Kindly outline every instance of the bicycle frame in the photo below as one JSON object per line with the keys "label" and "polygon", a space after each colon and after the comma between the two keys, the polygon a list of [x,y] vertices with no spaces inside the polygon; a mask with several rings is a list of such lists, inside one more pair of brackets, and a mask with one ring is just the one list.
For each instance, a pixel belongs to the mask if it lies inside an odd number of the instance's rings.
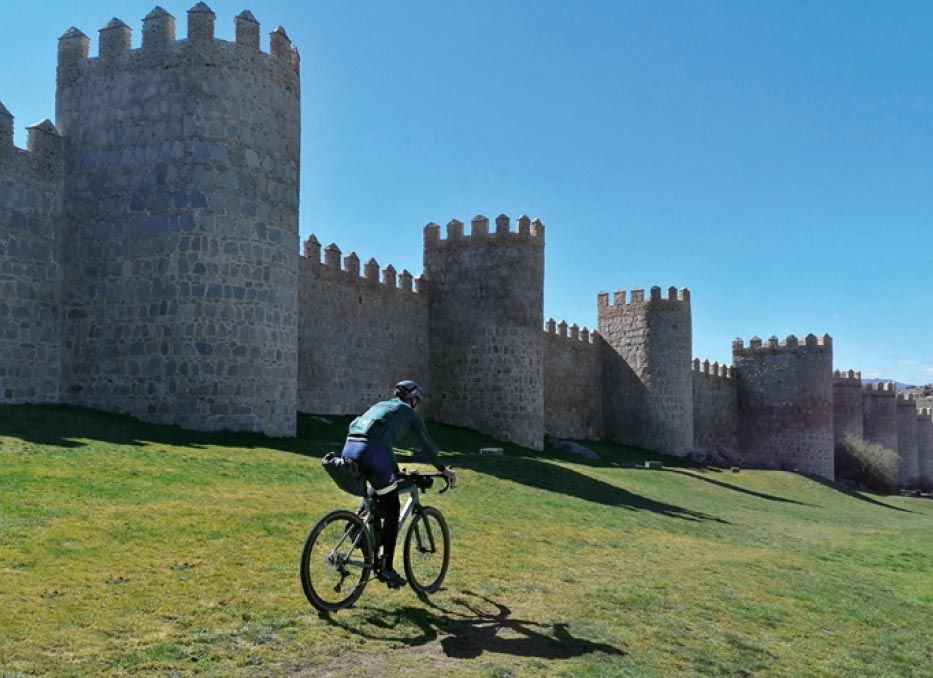
{"label": "bicycle frame", "polygon": [[[405,477],[399,488],[400,493],[405,492],[410,495],[400,511],[398,523],[397,538],[401,538],[404,533],[404,529],[408,521],[421,506],[420,497],[420,489],[417,481],[411,477]],[[363,498],[365,507],[364,521],[374,547],[378,549],[376,539],[377,535],[373,519],[374,499],[367,496]],[[426,525],[427,537],[431,551],[435,548],[435,540],[429,526]],[[423,474],[418,477],[442,477],[442,474]],[[439,493],[445,492],[450,486],[449,482]],[[422,547],[420,533],[417,537],[420,549]]]}

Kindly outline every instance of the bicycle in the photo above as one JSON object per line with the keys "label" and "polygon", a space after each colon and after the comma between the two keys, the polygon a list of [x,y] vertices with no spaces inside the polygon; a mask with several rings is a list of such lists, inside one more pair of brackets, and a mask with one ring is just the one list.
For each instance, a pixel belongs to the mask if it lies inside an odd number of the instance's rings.
{"label": "bicycle", "polygon": [[[322,517],[310,531],[305,541],[301,555],[300,578],[304,592],[310,603],[321,612],[332,612],[352,605],[361,595],[367,583],[375,577],[375,563],[378,549],[373,500],[366,495],[359,511],[335,510]],[[438,509],[420,504],[420,493],[428,491],[435,477],[445,478],[445,485],[438,494],[446,493],[452,487],[450,478],[442,473],[423,473],[403,471],[396,474],[400,492],[408,492],[410,496],[400,512],[398,534],[402,534],[407,520],[411,518],[403,543],[404,570],[409,584],[419,594],[428,595],[439,590],[447,573],[450,557],[450,535],[446,520]],[[338,595],[329,598],[331,592]]]}

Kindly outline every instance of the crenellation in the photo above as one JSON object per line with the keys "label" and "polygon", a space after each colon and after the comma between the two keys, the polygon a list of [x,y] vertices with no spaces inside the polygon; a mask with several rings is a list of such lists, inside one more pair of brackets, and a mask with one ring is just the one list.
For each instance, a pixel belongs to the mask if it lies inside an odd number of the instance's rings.
{"label": "crenellation", "polygon": [[187,40],[194,44],[198,44],[213,43],[215,36],[215,24],[216,16],[212,9],[204,2],[199,2],[189,10],[187,14],[188,25],[187,32]]}
{"label": "crenellation", "polygon": [[130,51],[131,47],[131,42],[132,30],[126,23],[119,19],[113,17],[99,32],[99,57],[103,59],[110,58],[115,58],[123,55]]}
{"label": "crenellation", "polygon": [[575,323],[570,326],[569,330],[570,334],[569,335],[570,339],[575,341],[579,341],[579,326]]}
{"label": "crenellation", "polygon": [[430,221],[424,228],[424,247],[426,251],[445,248],[450,246],[461,247],[486,247],[495,244],[504,246],[517,240],[529,244],[536,248],[543,249],[545,228],[542,222],[537,219],[533,222],[525,216],[519,218],[518,223],[519,228],[517,232],[510,231],[510,218],[504,214],[497,216],[494,237],[490,239],[489,219],[480,213],[471,220],[469,235],[464,230],[464,223],[457,219],[451,219],[446,225],[446,237],[442,237],[440,226]]}
{"label": "crenellation", "polygon": [[156,6],[143,20],[142,39],[142,49],[164,50],[173,46],[176,41],[176,18],[160,6]]}
{"label": "crenellation", "polygon": [[545,332],[552,334],[556,334],[556,321],[552,318],[548,318],[545,324]]}
{"label": "crenellation", "polygon": [[[339,269],[341,261],[341,251],[335,243],[330,243],[324,250],[324,265]],[[355,252],[351,254],[355,256]]]}
{"label": "crenellation", "polygon": [[464,235],[464,223],[456,219],[451,219],[447,225],[447,241],[457,241],[463,239]]}
{"label": "crenellation", "polygon": [[568,337],[567,329],[568,331],[568,324],[563,319],[557,326],[557,332],[558,336],[563,337]]}
{"label": "crenellation", "polygon": [[260,24],[253,14],[249,10],[245,10],[237,15],[234,20],[235,34],[235,42],[247,48],[258,51],[260,50]]}
{"label": "crenellation", "polygon": [[38,174],[43,177],[50,180],[62,180],[64,140],[50,120],[46,119],[27,128],[27,149],[31,155]]}
{"label": "crenellation", "polygon": [[14,134],[14,117],[0,101],[0,156],[10,154],[14,146],[13,136]]}
{"label": "crenellation", "polygon": [[379,276],[380,268],[378,263],[374,258],[370,258],[366,263],[364,267],[364,277],[367,282],[371,284],[379,284]]}
{"label": "crenellation", "polygon": [[531,220],[527,215],[523,214],[518,218],[518,231],[519,235],[524,236],[529,236],[531,231],[530,227],[531,225]]}
{"label": "crenellation", "polygon": [[489,235],[489,222],[488,218],[482,215],[476,215],[471,221],[471,237],[484,237]]}
{"label": "crenellation", "polygon": [[660,305],[689,303],[691,297],[687,288],[678,289],[672,286],[667,289],[666,295],[662,295],[662,288],[658,286],[652,286],[646,299],[644,288],[635,288],[629,291],[623,290],[616,290],[613,294],[612,304],[609,303],[609,295],[606,291],[597,294],[597,304],[598,308],[649,304]]}
{"label": "crenellation", "polygon": [[361,262],[355,250],[343,258],[343,272],[344,272],[354,278],[359,278],[361,273]]}
{"label": "crenellation", "polygon": [[385,286],[391,289],[397,289],[397,273],[395,268],[390,263],[382,272],[382,281]]}
{"label": "crenellation", "polygon": [[320,263],[321,251],[321,243],[313,233],[304,242],[304,257],[312,260],[317,263]]}
{"label": "crenellation", "polygon": [[403,269],[400,275],[399,274],[400,288],[401,290],[409,293],[413,292],[413,276],[407,269]]}

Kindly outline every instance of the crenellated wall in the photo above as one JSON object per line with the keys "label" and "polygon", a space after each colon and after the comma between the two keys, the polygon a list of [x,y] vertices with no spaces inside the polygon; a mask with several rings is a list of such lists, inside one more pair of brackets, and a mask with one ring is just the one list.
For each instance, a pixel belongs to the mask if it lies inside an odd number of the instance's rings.
{"label": "crenellated wall", "polygon": [[298,407],[301,412],[344,414],[359,414],[374,402],[391,397],[393,385],[404,379],[416,379],[428,393],[427,406],[433,401],[429,368],[428,333],[428,306],[425,280],[420,276],[416,282],[406,269],[399,275],[391,265],[381,270],[374,258],[367,261],[362,278],[359,257],[352,252],[341,260],[341,252],[335,244],[328,245],[321,262],[321,245],[313,234],[304,243],[304,256],[300,258],[299,291]]}
{"label": "crenellated wall", "polygon": [[918,481],[927,488],[933,488],[933,424],[931,424],[931,408],[922,408],[917,410],[917,424],[916,428],[918,459]]}
{"label": "crenellated wall", "polygon": [[883,384],[863,384],[863,430],[865,440],[878,444],[894,452],[898,451],[898,422],[895,385],[891,383]]}
{"label": "crenellated wall", "polygon": [[897,424],[898,429],[897,452],[900,459],[899,478],[902,487],[911,487],[915,485],[919,476],[919,469],[917,435],[917,409],[914,397],[909,394],[898,394],[896,398]]}
{"label": "crenellated wall", "polygon": [[559,438],[600,439],[603,431],[601,378],[602,362],[601,341],[597,333],[591,333],[585,326],[582,330],[575,324],[568,326],[564,320],[559,323],[550,318],[545,325],[544,342],[544,426],[546,435]]}
{"label": "crenellated wall", "polygon": [[809,333],[801,344],[793,334],[781,343],[775,336],[765,342],[755,336],[746,348],[740,338],[733,342],[733,360],[738,400],[737,448],[740,454],[752,463],[795,469],[834,480],[832,339],[827,335],[819,338]]}
{"label": "crenellated wall", "polygon": [[834,409],[833,413],[834,429],[834,439],[836,443],[848,436],[862,439],[864,435],[861,373],[851,370],[847,372],[836,370],[834,374],[833,387],[833,397]]}
{"label": "crenellated wall", "polygon": [[612,305],[607,292],[600,293],[597,298],[598,330],[605,342],[603,380],[603,403],[607,437],[617,442],[684,456],[693,446],[693,429],[692,326],[689,290],[670,287],[664,299],[660,287],[654,286],[646,299],[643,289],[634,289],[628,302],[624,291],[616,291]]}
{"label": "crenellated wall", "polygon": [[489,233],[489,220],[480,215],[472,219],[470,236],[464,235],[462,222],[454,220],[447,224],[447,238],[442,240],[439,226],[430,222],[424,229],[424,266],[429,288],[429,335],[431,375],[433,384],[432,415],[439,420],[493,434],[510,441],[536,449],[544,447],[544,339],[541,329],[543,322],[544,225],[525,216],[518,218],[518,232],[511,231],[508,216],[500,215],[495,221],[495,232]]}
{"label": "crenellated wall", "polygon": [[708,360],[701,361],[696,357],[692,363],[693,395],[694,447],[699,450],[712,451],[734,451],[736,444],[737,417],[738,415],[736,386],[732,368],[715,362],[711,365]]}
{"label": "crenellated wall", "polygon": [[61,314],[62,272],[61,268],[62,174],[62,138],[49,120],[28,127],[28,150],[17,149],[13,143],[13,117],[0,102],[0,403],[41,402],[57,402],[59,398],[61,361]]}
{"label": "crenellated wall", "polygon": [[143,19],[141,47],[133,50],[132,27],[115,18],[101,29],[94,57],[86,34],[72,27],[59,40],[55,121],[29,127],[28,152],[13,147],[13,116],[0,104],[0,403],[64,401],[196,429],[244,430],[293,436],[297,412],[356,413],[389,394],[396,381],[411,377],[426,387],[428,416],[540,450],[545,436],[604,439],[682,456],[694,449],[735,451],[755,465],[789,467],[833,478],[833,440],[847,434],[861,435],[901,453],[904,484],[933,474],[933,424],[912,400],[896,401],[893,387],[863,388],[856,372],[833,374],[830,337],[733,343],[734,368],[693,360],[690,291],[655,288],[597,295],[598,333],[543,318],[544,224],[521,216],[514,231],[508,216],[473,218],[468,235],[460,221],[424,227],[424,276],[346,255],[309,237],[299,258],[300,59],[283,28],[269,33],[269,53],[261,51],[260,24],[248,10],[234,17],[234,42],[215,39],[216,14],[201,1],[188,12],[186,38],[179,40],[175,17],[158,6]]}
{"label": "crenellated wall", "polygon": [[65,137],[65,337],[63,397],[67,401],[196,429],[237,429],[293,436],[296,410],[300,102],[298,56],[282,29],[273,30],[269,55],[258,50],[259,24],[246,12],[235,19],[237,42],[214,39],[215,14],[202,2],[188,12],[187,40],[175,40],[175,18],[156,8],[144,21],[142,48],[131,49],[131,28],[115,18],[100,31],[98,56],[89,58],[89,38],[73,27],[59,41],[57,121]]}

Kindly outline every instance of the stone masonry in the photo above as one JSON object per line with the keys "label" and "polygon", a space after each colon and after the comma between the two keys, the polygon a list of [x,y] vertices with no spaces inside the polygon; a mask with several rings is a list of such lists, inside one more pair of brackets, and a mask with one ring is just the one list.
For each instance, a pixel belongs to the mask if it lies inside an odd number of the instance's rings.
{"label": "stone masonry", "polygon": [[896,396],[896,391],[893,383],[886,384],[864,384],[863,389],[863,427],[865,440],[878,444],[894,452],[898,451],[898,422]]}
{"label": "stone masonry", "polygon": [[933,489],[933,424],[931,424],[931,408],[920,408],[917,414],[917,424],[918,474],[919,482]]}
{"label": "stone masonry", "polygon": [[827,334],[820,339],[810,333],[802,342],[790,335],[783,343],[773,336],[766,344],[754,337],[746,348],[740,338],[733,343],[733,359],[738,398],[738,448],[747,459],[760,464],[779,464],[784,467],[823,476],[831,481],[834,477],[832,340]]}
{"label": "stone masonry", "polygon": [[921,479],[933,472],[933,428],[914,402],[896,405],[893,388],[862,388],[855,373],[833,375],[830,337],[733,344],[733,366],[693,360],[690,291],[657,287],[597,295],[598,332],[543,317],[544,227],[540,220],[473,217],[467,234],[461,221],[425,226],[421,277],[320,244],[312,234],[298,252],[301,120],[299,56],[282,27],[269,33],[269,53],[260,50],[260,24],[248,10],[235,17],[232,43],[215,38],[216,14],[201,1],[188,11],[186,38],[178,38],[175,17],[158,6],[143,19],[141,48],[132,49],[132,27],[116,18],[100,29],[94,57],[86,34],[72,27],[59,39],[55,118],[30,127],[26,151],[13,147],[13,116],[0,103],[0,403],[73,403],[195,429],[256,431],[279,436],[295,435],[297,412],[358,413],[405,377],[420,380],[429,392],[426,414],[438,421],[475,429],[538,450],[547,436],[610,440],[681,456],[696,450],[726,450],[752,464],[795,468],[833,478],[832,440],[848,432],[881,443],[911,459],[904,468]]}
{"label": "stone masonry", "polygon": [[851,370],[843,372],[837,370],[834,374],[833,389],[834,415],[834,439],[836,443],[849,436],[861,439],[864,435],[861,373]]}
{"label": "stone masonry", "polygon": [[917,438],[917,410],[914,397],[908,394],[898,394],[896,401],[898,436],[897,452],[900,459],[900,467],[899,474],[901,486],[909,486],[915,484],[919,477],[919,468]]}

